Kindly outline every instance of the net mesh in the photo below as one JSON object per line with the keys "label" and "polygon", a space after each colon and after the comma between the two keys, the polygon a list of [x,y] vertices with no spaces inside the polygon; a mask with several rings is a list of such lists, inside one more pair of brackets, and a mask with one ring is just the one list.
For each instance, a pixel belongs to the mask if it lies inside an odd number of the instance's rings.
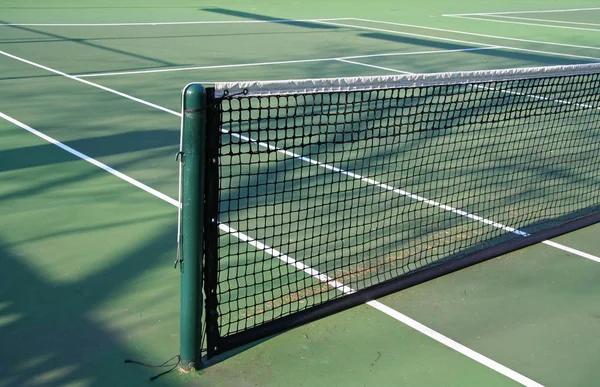
{"label": "net mesh", "polygon": [[433,84],[325,91],[321,90],[273,92],[222,95],[217,101],[219,114],[218,167],[218,235],[215,242],[218,255],[214,279],[208,279],[207,291],[215,298],[214,322],[218,338],[227,338],[361,290],[458,257],[532,234],[598,210],[600,181],[600,73],[516,77],[470,83],[445,79],[440,85]]}

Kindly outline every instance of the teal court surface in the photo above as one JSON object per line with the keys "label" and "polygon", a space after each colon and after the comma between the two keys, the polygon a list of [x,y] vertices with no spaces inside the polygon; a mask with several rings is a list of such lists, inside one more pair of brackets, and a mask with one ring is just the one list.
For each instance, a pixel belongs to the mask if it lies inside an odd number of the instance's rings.
{"label": "teal court surface", "polygon": [[[191,82],[304,79],[481,70],[600,63],[600,9],[594,1],[498,2],[428,0],[417,2],[376,2],[171,1],[4,1],[0,5],[0,365],[0,386],[141,386],[166,368],[150,369],[123,362],[126,358],[157,365],[179,353],[180,271],[172,267],[177,255],[178,164],[182,88]],[[201,370],[184,374],[172,371],[151,383],[160,386],[298,386],[321,385],[368,386],[598,386],[600,371],[596,364],[600,348],[600,262],[599,225],[593,225],[438,278],[250,344],[207,361]],[[589,183],[600,189],[597,176],[588,176]],[[595,139],[600,128],[590,128]]]}

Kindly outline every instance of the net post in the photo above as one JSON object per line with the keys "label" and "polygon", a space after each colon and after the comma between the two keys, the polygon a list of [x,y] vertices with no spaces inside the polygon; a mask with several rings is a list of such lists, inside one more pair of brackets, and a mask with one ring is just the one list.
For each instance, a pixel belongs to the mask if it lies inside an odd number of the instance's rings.
{"label": "net post", "polygon": [[190,84],[183,90],[183,94],[180,162],[181,166],[180,234],[181,252],[180,260],[181,282],[180,352],[180,367],[186,371],[197,369],[201,366],[202,310],[202,273],[204,236],[203,232],[204,212],[205,166],[206,128],[206,89],[200,84]]}

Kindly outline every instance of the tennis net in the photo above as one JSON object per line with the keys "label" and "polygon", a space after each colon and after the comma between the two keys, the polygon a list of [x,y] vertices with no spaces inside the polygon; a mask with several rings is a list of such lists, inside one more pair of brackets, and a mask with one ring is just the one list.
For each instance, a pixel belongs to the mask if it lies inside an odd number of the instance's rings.
{"label": "tennis net", "polygon": [[[207,353],[209,357],[277,332],[461,268],[600,220],[600,64],[491,71],[294,81],[221,83],[207,89],[206,108],[200,120],[206,128],[205,185],[203,191],[203,270]],[[184,116],[199,114],[184,103]]]}

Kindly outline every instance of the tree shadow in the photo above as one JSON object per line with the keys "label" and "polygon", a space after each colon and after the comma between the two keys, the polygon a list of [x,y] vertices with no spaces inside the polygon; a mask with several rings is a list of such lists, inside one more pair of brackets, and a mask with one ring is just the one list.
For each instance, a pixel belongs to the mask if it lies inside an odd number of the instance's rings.
{"label": "tree shadow", "polygon": [[[78,283],[58,286],[45,281],[21,263],[21,259],[0,241],[0,257],[7,270],[0,271],[2,288],[0,294],[2,305],[7,304],[0,311],[16,321],[0,326],[1,342],[10,344],[7,348],[17,347],[18,358],[34,359],[34,367],[29,367],[14,363],[10,358],[14,353],[3,354],[3,364],[10,364],[10,369],[5,376],[10,383],[23,384],[31,374],[31,368],[39,369],[40,373],[63,370],[55,385],[92,378],[94,385],[123,385],[122,375],[111,377],[114,357],[129,357],[131,350],[121,347],[118,341],[112,334],[94,325],[83,316],[94,306],[106,301],[109,297],[122,291],[122,285],[139,274],[140,267],[151,268],[160,263],[148,258],[171,253],[174,237],[174,230],[170,229],[151,236],[149,242],[123,258],[120,264],[93,275]],[[110,363],[93,372],[87,361],[90,357],[102,358],[109,349],[115,349],[120,356],[112,356]],[[290,160],[281,163],[282,168],[259,170],[256,184],[265,185],[269,180],[269,174],[281,174]],[[116,146],[115,150],[106,151],[111,154],[132,150],[119,147],[120,142],[126,142],[118,135],[114,135],[106,145]],[[138,149],[161,146],[163,134],[149,134],[148,143]],[[30,162],[31,166],[51,164],[58,162],[44,156],[45,148],[31,147],[25,150],[38,152],[45,159],[44,163]],[[437,228],[421,229],[425,233],[441,232],[454,224],[438,223]],[[86,173],[55,182],[56,186],[85,179]],[[76,140],[67,144],[77,147],[96,147],[98,142],[93,144],[84,140]],[[259,196],[257,205],[266,207],[274,204]],[[44,189],[40,186],[32,190],[19,192],[19,195],[30,195]],[[322,185],[326,182],[321,175],[318,179],[308,178],[315,185]],[[38,320],[44,320],[52,330],[51,335]],[[303,21],[298,26],[316,29],[324,26],[305,25]],[[3,161],[0,165],[10,170],[20,169],[15,165],[6,167]],[[276,190],[266,188],[266,194],[273,196]],[[239,18],[254,14],[236,13]],[[245,207],[236,202],[236,211]],[[256,20],[274,20],[275,18],[264,17]],[[16,324],[24,318],[26,325]],[[414,224],[406,223],[407,227],[416,226],[416,220]],[[373,156],[385,157],[385,152]],[[111,226],[104,224],[97,227],[104,228]],[[341,238],[340,243],[344,244],[345,240]],[[382,39],[376,35],[373,39]],[[97,138],[100,143],[105,140]]]}
{"label": "tree shadow", "polygon": [[306,21],[296,21],[283,18],[270,17],[270,16],[228,9],[217,7],[210,7],[208,8],[202,8],[198,10],[214,13],[246,19],[261,21],[270,21],[276,23],[280,23],[305,28],[324,30],[331,30],[338,29],[341,27]]}
{"label": "tree shadow", "polygon": [[[124,343],[123,332],[108,330],[90,316],[94,309],[106,304],[122,292],[127,284],[140,275],[141,269],[150,270],[164,264],[162,257],[173,254],[174,249],[175,227],[173,226],[152,235],[128,254],[119,259],[119,263],[78,281],[59,284],[47,280],[24,263],[24,257],[16,255],[6,243],[0,240],[0,261],[2,265],[0,272],[0,328],[0,360],[4,366],[0,368],[0,382],[7,386],[19,386],[34,383],[47,386],[58,386],[83,382],[91,386],[122,385],[138,385],[143,375],[150,376],[154,373],[123,365],[123,359],[141,356]],[[144,313],[144,306],[138,304],[131,307],[130,314]]]}
{"label": "tree shadow", "polygon": [[[168,66],[177,66],[177,64],[156,58],[130,52],[110,47],[80,39],[74,39],[67,36],[40,30],[29,27],[16,25],[8,25],[1,28],[11,28],[17,30],[24,31],[56,39],[65,42],[70,42],[112,53],[127,56],[133,58],[151,62],[163,67]],[[6,23],[6,21],[0,20],[0,23]]]}
{"label": "tree shadow", "polygon": [[[63,144],[85,154],[101,157],[164,147],[178,143],[178,134],[175,130],[157,129],[114,134],[97,137],[88,137],[64,142]],[[39,166],[50,165],[73,161],[73,156],[66,152],[62,152],[57,156],[56,151],[56,146],[51,143],[6,150],[0,154],[0,173],[8,171],[30,168]]]}
{"label": "tree shadow", "polygon": [[[573,60],[569,58],[562,58],[558,56],[554,56],[537,53],[525,52],[499,48],[471,51],[468,53],[480,56],[525,61],[544,63],[544,65],[552,65],[571,64]],[[460,50],[471,49],[481,47],[480,45],[471,45],[447,42],[432,39],[412,37],[386,33],[361,33],[360,36],[368,38],[403,44],[407,44],[433,48],[443,50]],[[589,62],[593,62],[590,58]]]}
{"label": "tree shadow", "polygon": [[[252,36],[273,35],[273,32],[250,32],[246,31],[238,33],[216,32],[204,34],[180,35],[145,36],[125,37],[108,37],[86,38],[81,38],[73,39],[73,41],[98,41],[131,40],[157,40],[166,39],[189,38],[219,37],[230,36]],[[30,39],[26,38],[13,41],[4,41],[0,40],[0,44],[17,44],[40,43],[50,43],[65,42],[61,39]],[[321,31],[278,31],[276,35],[296,35],[317,34]],[[351,28],[340,28],[337,32],[349,31]]]}
{"label": "tree shadow", "polygon": [[[373,32],[360,32],[358,35],[362,37],[397,43],[407,44],[434,48],[444,50],[454,50],[478,48],[482,46],[446,42],[434,39],[412,37],[389,33]],[[313,22],[297,22],[283,18],[278,18],[260,14],[239,11],[215,7],[203,8],[199,10],[210,12],[253,20],[273,21],[310,29],[321,29],[352,28],[331,25]],[[472,54],[509,59],[513,59],[525,61],[535,61],[546,64],[569,64],[573,61],[565,58],[538,53],[534,53],[497,49],[490,49],[488,50],[479,50],[469,52]]]}
{"label": "tree shadow", "polygon": [[88,9],[174,9],[172,8],[181,9],[186,9],[197,8],[194,6],[174,6],[170,5],[166,6],[142,6],[138,5],[132,6],[124,6],[112,5],[110,6],[82,6],[78,7],[70,6],[43,7],[33,6],[27,7],[23,6],[19,7],[20,6],[0,6],[0,9],[23,9],[40,10],[63,9],[77,9],[81,10]]}
{"label": "tree shadow", "polygon": [[[16,76],[4,77],[0,77],[0,81],[21,80],[35,79],[50,78],[59,78],[63,77],[62,75],[51,73],[52,74],[42,75]],[[140,67],[131,68],[133,67],[122,68],[111,70],[115,72],[128,71],[152,70],[157,69],[157,67],[155,66],[144,66]],[[85,72],[80,75],[86,74]]]}

